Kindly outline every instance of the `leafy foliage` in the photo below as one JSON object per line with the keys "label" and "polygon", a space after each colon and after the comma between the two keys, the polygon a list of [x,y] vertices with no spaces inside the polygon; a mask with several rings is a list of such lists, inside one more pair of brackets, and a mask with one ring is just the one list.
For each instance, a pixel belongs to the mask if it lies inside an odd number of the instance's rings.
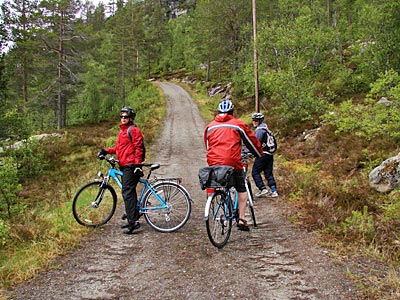
{"label": "leafy foliage", "polygon": [[18,161],[18,174],[19,178],[24,179],[36,176],[41,174],[47,163],[44,159],[44,152],[41,146],[40,141],[29,139],[17,144],[19,144],[18,148],[10,151],[10,156],[14,158],[17,163]]}
{"label": "leafy foliage", "polygon": [[0,239],[3,238],[6,233],[7,226],[5,220],[9,220],[14,212],[18,211],[20,207],[18,209],[18,196],[15,194],[22,189],[19,179],[16,160],[11,157],[6,157],[2,159],[0,170],[0,220],[3,220],[2,227],[4,231],[2,236],[0,232]]}
{"label": "leafy foliage", "polygon": [[[120,2],[107,14],[109,7],[102,4],[96,7],[87,3],[80,17],[73,12],[80,7],[73,1],[67,1],[58,7],[48,0],[40,4],[41,14],[37,13],[34,3],[24,8],[18,0],[7,0],[2,7],[3,23],[3,37],[14,45],[5,56],[7,63],[6,75],[22,78],[6,87],[7,103],[18,103],[18,110],[27,111],[31,129],[46,129],[106,118],[113,109],[126,104],[128,95],[140,84],[141,78],[149,78],[181,69],[194,76],[200,76],[207,81],[212,80],[234,81],[237,97],[253,97],[254,91],[252,12],[248,1],[197,1],[195,6],[192,1],[155,1],[151,0]],[[328,2],[316,1],[307,3],[297,0],[272,3],[257,3],[258,26],[257,47],[259,67],[259,92],[273,106],[263,105],[282,119],[280,126],[294,127],[294,123],[317,122],[320,115],[327,112],[328,104],[340,102],[354,94],[366,92],[370,84],[385,70],[392,69],[393,78],[399,69],[397,53],[399,23],[396,14],[400,6],[393,1],[381,3],[371,0],[353,2],[347,1]],[[393,88],[388,97],[398,97],[400,88]],[[62,50],[54,46],[58,39],[63,42]],[[67,15],[62,25],[59,16],[62,11]],[[66,30],[60,33],[63,24]]]}
{"label": "leafy foliage", "polygon": [[[400,141],[400,113],[398,107],[399,100],[400,100],[398,92],[400,89],[400,77],[394,70],[389,72],[381,73],[376,81],[372,84],[370,92],[364,102],[360,104],[354,104],[352,100],[344,101],[337,107],[331,104],[330,112],[322,117],[327,124],[335,125],[337,133],[351,133],[363,137],[368,140],[389,136],[396,141]],[[373,100],[384,96],[388,96],[394,101],[380,103]]]}
{"label": "leafy foliage", "polygon": [[343,223],[343,232],[347,238],[352,239],[361,239],[369,243],[374,239],[375,235],[375,225],[374,221],[373,216],[368,213],[368,207],[364,205],[362,212],[358,211],[353,211],[351,217],[347,217]]}
{"label": "leafy foliage", "polygon": [[379,74],[377,80],[371,84],[371,88],[368,94],[367,93],[367,97],[377,100],[382,97],[387,97],[392,98],[398,102],[400,101],[400,94],[398,94],[400,87],[400,78],[399,73],[393,70],[389,70]]}

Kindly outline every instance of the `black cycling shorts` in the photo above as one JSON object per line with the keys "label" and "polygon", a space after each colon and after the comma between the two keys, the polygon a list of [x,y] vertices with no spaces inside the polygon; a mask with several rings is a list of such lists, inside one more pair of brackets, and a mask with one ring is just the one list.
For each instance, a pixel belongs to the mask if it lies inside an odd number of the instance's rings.
{"label": "black cycling shorts", "polygon": [[233,180],[233,185],[235,188],[237,192],[246,192],[245,182],[245,178],[244,173],[243,171],[234,170],[232,174]]}

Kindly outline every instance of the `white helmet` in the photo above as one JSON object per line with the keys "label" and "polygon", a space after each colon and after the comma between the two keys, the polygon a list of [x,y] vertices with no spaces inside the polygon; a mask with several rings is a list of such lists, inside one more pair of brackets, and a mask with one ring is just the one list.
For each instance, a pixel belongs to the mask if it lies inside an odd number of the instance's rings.
{"label": "white helmet", "polygon": [[234,108],[234,106],[230,99],[223,99],[219,104],[218,108],[218,112],[223,113],[228,113],[233,112]]}
{"label": "white helmet", "polygon": [[253,121],[255,121],[262,122],[264,119],[264,115],[261,113],[253,113],[252,116],[251,115]]}

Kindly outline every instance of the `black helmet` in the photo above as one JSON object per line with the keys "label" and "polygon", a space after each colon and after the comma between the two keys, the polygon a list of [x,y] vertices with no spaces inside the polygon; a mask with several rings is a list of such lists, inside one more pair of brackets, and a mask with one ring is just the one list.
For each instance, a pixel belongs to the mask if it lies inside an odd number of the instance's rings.
{"label": "black helmet", "polygon": [[253,113],[252,116],[251,115],[253,121],[255,121],[262,122],[264,119],[264,115],[261,113]]}
{"label": "black helmet", "polygon": [[136,114],[132,108],[128,106],[125,106],[121,108],[120,113],[127,113],[128,117],[132,118],[133,119],[135,118]]}
{"label": "black helmet", "polygon": [[220,113],[229,113],[233,112],[234,108],[234,106],[230,99],[222,99],[220,103],[219,102],[218,111]]}

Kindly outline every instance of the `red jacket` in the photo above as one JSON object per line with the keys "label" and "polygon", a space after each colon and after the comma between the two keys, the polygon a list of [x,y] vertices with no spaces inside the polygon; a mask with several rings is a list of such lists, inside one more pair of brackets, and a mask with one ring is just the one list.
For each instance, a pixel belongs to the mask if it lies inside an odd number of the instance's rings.
{"label": "red jacket", "polygon": [[262,147],[259,141],[254,134],[244,122],[235,118],[232,115],[226,114],[218,114],[215,118],[206,128],[204,134],[204,140],[207,152],[207,162],[209,166],[218,165],[228,165],[233,167],[237,170],[242,170],[243,166],[241,159],[242,141],[249,150],[257,157],[261,157],[263,153]]}
{"label": "red jacket", "polygon": [[132,142],[129,138],[127,132],[128,128],[133,124],[131,122],[127,124],[121,124],[116,143],[115,147],[111,148],[105,148],[106,152],[110,154],[116,154],[120,166],[124,166],[132,164],[142,164],[143,144],[143,136],[139,128],[135,126],[132,127],[131,132]]}

